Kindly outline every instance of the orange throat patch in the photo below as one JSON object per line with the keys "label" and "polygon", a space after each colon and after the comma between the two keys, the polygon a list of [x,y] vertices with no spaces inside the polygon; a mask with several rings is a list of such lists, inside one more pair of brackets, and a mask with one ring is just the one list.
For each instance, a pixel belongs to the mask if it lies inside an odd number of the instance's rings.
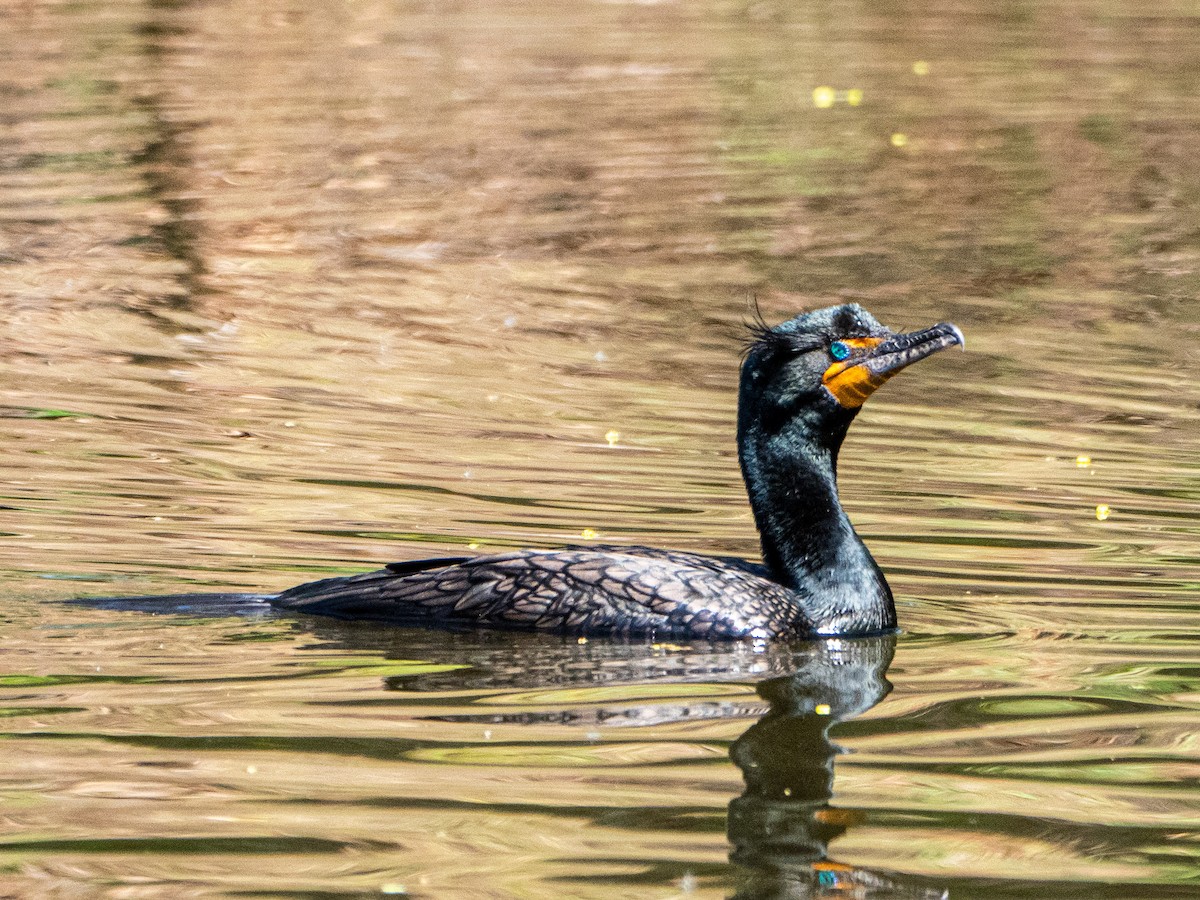
{"label": "orange throat patch", "polygon": [[[872,373],[864,366],[860,365],[862,359],[852,357],[846,360],[834,363],[823,373],[822,382],[842,407],[850,409],[859,408],[874,391],[887,381],[891,374],[879,375]],[[870,350],[882,342],[883,338],[858,338],[841,341],[855,350]]]}

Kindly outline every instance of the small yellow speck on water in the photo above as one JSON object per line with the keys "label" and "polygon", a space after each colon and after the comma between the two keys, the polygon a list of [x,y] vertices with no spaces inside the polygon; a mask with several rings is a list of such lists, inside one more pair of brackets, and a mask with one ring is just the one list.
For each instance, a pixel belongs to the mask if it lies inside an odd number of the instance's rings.
{"label": "small yellow speck on water", "polygon": [[1105,521],[1110,517],[1111,511],[1110,507],[1106,504],[1098,504],[1095,509],[1095,516],[1098,521]]}
{"label": "small yellow speck on water", "polygon": [[831,707],[827,704],[816,704],[814,711],[817,715],[823,716],[827,716],[831,714]]}
{"label": "small yellow speck on water", "polygon": [[596,539],[599,535],[597,530],[590,528],[586,528],[581,531],[581,536],[583,539],[590,540]]}
{"label": "small yellow speck on water", "polygon": [[929,74],[930,68],[928,62],[923,60],[913,61],[912,68],[913,73],[918,76],[924,76]]}
{"label": "small yellow speck on water", "polygon": [[468,549],[475,550],[479,549],[480,544],[476,542],[471,542],[467,545]]}
{"label": "small yellow speck on water", "polygon": [[1091,457],[1084,455],[1078,455],[1075,460],[1077,467],[1082,468],[1088,468],[1091,464]]}
{"label": "small yellow speck on water", "polygon": [[588,638],[585,636],[581,636],[577,638],[577,644],[584,645],[588,643]]}
{"label": "small yellow speck on water", "polygon": [[858,106],[862,103],[863,97],[863,91],[860,89],[851,89],[846,92],[846,102],[851,106]]}
{"label": "small yellow speck on water", "polygon": [[893,147],[902,148],[906,146],[908,142],[908,138],[906,134],[898,132],[891,135],[890,142]]}
{"label": "small yellow speck on water", "polygon": [[824,109],[832,106],[836,100],[836,92],[832,87],[826,86],[818,86],[813,91],[813,102],[816,107]]}
{"label": "small yellow speck on water", "polygon": [[605,439],[609,446],[615,446],[620,439],[620,433],[615,430],[610,430],[605,435]]}
{"label": "small yellow speck on water", "polygon": [[789,797],[793,794],[792,788],[788,787],[784,787],[783,793],[785,797]]}
{"label": "small yellow speck on water", "polygon": [[245,771],[249,774],[257,774],[257,767],[253,765],[247,765]]}
{"label": "small yellow speck on water", "polygon": [[285,421],[282,425],[286,428],[293,428],[298,424],[294,421]]}
{"label": "small yellow speck on water", "polygon": [[406,888],[403,884],[395,883],[385,883],[380,888],[380,893],[387,895],[405,895],[408,893]]}

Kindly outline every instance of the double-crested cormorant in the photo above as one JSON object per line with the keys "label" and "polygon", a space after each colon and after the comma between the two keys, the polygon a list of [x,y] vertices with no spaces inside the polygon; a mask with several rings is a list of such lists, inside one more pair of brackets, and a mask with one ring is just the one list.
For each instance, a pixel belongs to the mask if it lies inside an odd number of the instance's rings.
{"label": "double-crested cormorant", "polygon": [[805,313],[775,327],[757,326],[741,367],[737,434],[740,464],[761,539],[763,563],[636,546],[591,546],[396,562],[374,572],[305,583],[277,594],[209,594],[109,599],[121,602],[262,603],[293,612],[406,625],[474,626],[587,634],[713,639],[800,637],[873,634],[895,629],[895,607],[886,579],[838,503],[836,457],[851,422],[868,396],[899,370],[953,344],[965,345],[961,330],[946,322],[912,333],[894,334],[860,306],[851,304]]}
{"label": "double-crested cormorant", "polygon": [[836,458],[849,426],[867,397],[897,371],[948,346],[965,344],[961,330],[948,322],[905,335],[891,332],[860,306],[851,304],[808,312],[772,328],[759,327],[742,363],[738,410],[739,459],[762,543],[763,563],[642,547],[594,546],[396,562],[379,571],[312,582],[263,598],[276,607],[302,613],[404,624],[458,624],[578,633],[719,639],[872,634],[895,628],[895,606],[885,578],[839,504],[836,482]]}

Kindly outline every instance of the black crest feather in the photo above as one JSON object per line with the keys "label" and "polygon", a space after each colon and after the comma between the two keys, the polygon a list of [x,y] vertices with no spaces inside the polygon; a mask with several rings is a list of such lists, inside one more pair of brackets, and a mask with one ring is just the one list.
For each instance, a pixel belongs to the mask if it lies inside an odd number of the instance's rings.
{"label": "black crest feather", "polygon": [[750,295],[750,318],[744,321],[745,333],[742,351],[743,358],[758,350],[769,350],[780,337],[766,321],[762,314],[757,295]]}
{"label": "black crest feather", "polygon": [[752,318],[745,322],[747,333],[743,350],[743,359],[753,354],[762,355],[771,355],[777,353],[796,354],[810,351],[822,345],[823,339],[818,335],[801,330],[797,326],[800,320],[806,318],[803,314],[775,326],[769,325],[763,317],[756,297],[752,297]]}

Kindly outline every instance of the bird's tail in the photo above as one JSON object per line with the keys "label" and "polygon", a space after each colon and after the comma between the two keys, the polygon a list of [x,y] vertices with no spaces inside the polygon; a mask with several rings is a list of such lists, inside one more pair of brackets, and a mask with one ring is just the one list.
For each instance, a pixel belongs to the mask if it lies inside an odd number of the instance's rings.
{"label": "bird's tail", "polygon": [[161,614],[222,617],[227,616],[260,616],[271,611],[271,602],[279,595],[271,594],[222,592],[218,593],[189,593],[160,595],[74,598],[71,602],[93,608]]}

